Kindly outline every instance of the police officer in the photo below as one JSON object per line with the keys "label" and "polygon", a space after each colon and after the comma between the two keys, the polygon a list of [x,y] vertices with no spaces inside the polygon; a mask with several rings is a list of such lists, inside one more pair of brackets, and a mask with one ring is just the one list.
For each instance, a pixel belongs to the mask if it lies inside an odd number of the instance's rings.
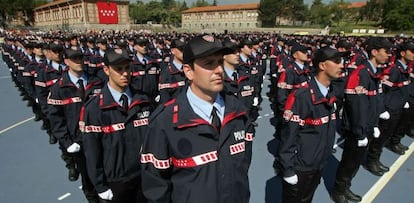
{"label": "police officer", "polygon": [[254,84],[251,80],[251,75],[245,72],[239,70],[240,59],[238,49],[238,45],[234,42],[230,40],[225,40],[223,43],[224,46],[229,48],[234,51],[223,56],[223,65],[225,73],[224,80],[224,89],[231,94],[236,96],[247,108],[251,108],[253,103],[254,93]]}
{"label": "police officer", "polygon": [[[391,44],[386,39],[378,38],[372,38],[368,44],[367,49],[370,60],[361,65],[353,71],[348,80],[345,91],[345,99],[343,113],[343,126],[342,135],[345,139],[342,155],[337,171],[334,189],[331,195],[332,200],[336,202],[345,202],[349,201],[358,202],[362,200],[361,196],[354,193],[350,190],[351,182],[358,170],[361,162],[367,150],[368,141],[375,142],[381,134],[378,128],[378,119],[379,99],[377,94],[380,86],[380,74],[377,68],[379,64],[384,64],[388,58],[388,50]],[[373,175],[381,176],[390,169],[379,162],[379,155],[368,156],[365,166]]]}
{"label": "police officer", "polygon": [[251,149],[253,134],[251,123],[247,114],[247,109],[234,96],[222,93],[224,71],[222,65],[223,53],[230,51],[223,46],[219,40],[210,35],[198,35],[188,42],[184,49],[184,72],[189,82],[189,88],[179,94],[176,99],[159,106],[150,122],[149,130],[142,151],[141,162],[143,166],[143,192],[150,202],[170,202],[174,203],[189,202],[212,203],[236,202],[245,203],[249,202],[249,185],[247,175],[251,157]]}
{"label": "police officer", "polygon": [[104,86],[100,94],[90,100],[85,106],[84,114],[81,115],[83,136],[84,150],[86,159],[88,174],[100,198],[107,201],[121,203],[136,203],[147,202],[141,192],[140,151],[148,123],[148,118],[152,109],[150,100],[142,91],[134,89],[130,84],[131,75],[130,62],[131,61],[126,50],[120,49],[112,49],[107,52],[104,59],[105,65],[103,69],[108,76],[108,81]]}
{"label": "police officer", "polygon": [[282,115],[284,111],[285,106],[288,95],[294,90],[303,87],[307,87],[310,76],[310,70],[307,62],[308,62],[307,48],[304,46],[295,42],[292,47],[291,52],[292,58],[294,58],[294,62],[291,62],[288,67],[284,67],[285,71],[283,71],[278,79],[277,88],[276,101],[275,116],[277,120],[276,123],[276,137],[280,137],[280,132],[282,121]]}
{"label": "police officer", "polygon": [[378,139],[382,139],[385,144],[385,146],[396,154],[403,155],[407,149],[409,148],[401,143],[401,139],[403,138],[407,128],[411,127],[408,123],[412,114],[410,116],[409,109],[410,108],[409,99],[410,72],[408,65],[414,58],[414,44],[410,42],[404,42],[397,47],[396,59],[395,63],[384,70],[383,82],[384,98],[384,103],[386,111],[388,111],[390,115],[390,119],[386,120],[380,120],[379,127],[382,136]]}
{"label": "police officer", "polygon": [[131,64],[132,78],[131,85],[140,90],[144,92],[151,97],[154,102],[159,102],[159,91],[158,91],[160,64],[161,59],[155,59],[150,56],[148,52],[148,39],[142,36],[138,36],[135,40],[135,44],[134,47],[135,51],[136,51]]}
{"label": "police officer", "polygon": [[183,49],[185,45],[184,39],[174,39],[171,44],[171,50],[172,54],[171,58],[172,60],[168,63],[166,67],[161,69],[159,83],[160,100],[160,104],[164,103],[175,97],[185,87],[186,83],[186,79],[184,73],[182,69],[183,63]]}
{"label": "police officer", "polygon": [[278,152],[279,160],[281,168],[282,184],[282,196],[283,202],[295,203],[300,202],[311,202],[315,191],[320,182],[321,172],[326,164],[331,152],[334,143],[335,135],[335,97],[333,91],[330,87],[331,81],[339,77],[342,71],[343,66],[339,52],[335,49],[329,47],[325,47],[315,52],[313,63],[316,69],[316,75],[310,79],[309,85],[298,89],[292,92],[287,99],[283,116],[284,120]]}
{"label": "police officer", "polygon": [[59,81],[50,89],[50,93],[48,97],[49,111],[49,118],[51,122],[52,132],[54,136],[58,139],[60,145],[76,163],[75,170],[80,172],[82,180],[82,189],[88,201],[96,203],[99,202],[98,196],[87,174],[86,167],[85,157],[83,153],[83,147],[81,135],[79,128],[79,120],[82,106],[85,102],[89,100],[91,96],[100,92],[103,83],[100,78],[87,75],[83,70],[82,63],[83,55],[79,47],[73,46],[64,51],[65,64],[68,66],[68,71],[63,73],[63,74]]}

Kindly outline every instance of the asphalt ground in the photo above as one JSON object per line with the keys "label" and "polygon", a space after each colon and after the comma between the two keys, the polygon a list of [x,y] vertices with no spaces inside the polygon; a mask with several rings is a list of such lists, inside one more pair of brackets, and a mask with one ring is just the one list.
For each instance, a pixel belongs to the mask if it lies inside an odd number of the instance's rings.
{"label": "asphalt ground", "polygon": [[[34,116],[31,110],[21,98],[17,89],[12,82],[7,66],[0,60],[0,162],[0,203],[24,203],[28,202],[43,203],[81,203],[86,201],[80,188],[80,181],[70,182],[67,177],[67,170],[64,166],[64,162],[60,158],[60,152],[57,145],[49,145],[47,134],[40,129],[42,123],[33,121]],[[371,174],[361,167],[354,180],[351,189],[355,192],[363,196],[363,202],[387,203],[406,203],[413,202],[414,196],[414,191],[412,183],[414,183],[414,160],[412,154],[414,148],[413,139],[406,137],[401,142],[410,147],[405,156],[398,156],[385,149],[381,159],[384,164],[391,166],[391,170],[382,177],[377,177]],[[251,193],[250,203],[281,203],[281,184],[280,179],[275,173],[272,166],[274,160],[273,155],[275,151],[276,142],[273,137],[274,129],[270,122],[273,115],[270,109],[270,103],[265,96],[258,121],[257,133],[253,145],[253,158],[249,173]],[[323,177],[312,202],[319,203],[327,203],[331,202],[328,191],[332,188],[337,166],[339,162],[342,150],[339,144],[336,152],[332,156],[324,172]],[[265,80],[262,95],[267,92],[269,81]],[[338,142],[341,142],[338,135]]]}

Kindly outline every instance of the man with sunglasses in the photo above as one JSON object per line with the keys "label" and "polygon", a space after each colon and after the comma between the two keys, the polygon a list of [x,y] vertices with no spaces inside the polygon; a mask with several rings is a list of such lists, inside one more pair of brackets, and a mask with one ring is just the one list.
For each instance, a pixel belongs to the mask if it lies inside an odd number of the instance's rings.
{"label": "man with sunglasses", "polygon": [[247,113],[247,109],[237,98],[223,91],[223,55],[232,52],[228,48],[224,47],[218,39],[210,35],[199,35],[190,40],[184,48],[183,59],[184,63],[183,70],[189,82],[189,86],[174,99],[158,107],[151,121],[145,142],[142,149],[141,161],[143,168],[143,192],[150,202],[180,203],[187,202],[210,203],[225,203],[229,202],[248,203],[250,194],[249,190],[248,169],[250,165],[253,134],[251,122]]}
{"label": "man with sunglasses", "polygon": [[[67,152],[65,156],[69,156],[72,157],[76,164],[76,171],[80,172],[82,180],[82,189],[88,201],[96,203],[99,201],[98,196],[91,182],[87,173],[83,146],[81,132],[79,129],[79,120],[82,107],[90,98],[92,96],[100,92],[103,83],[99,78],[87,75],[83,70],[83,55],[79,47],[74,46],[64,50],[64,61],[68,68],[68,71],[63,73],[61,78],[55,85],[51,87],[47,102],[49,106],[48,110],[48,114],[51,125],[51,129],[54,136],[58,139],[60,147]],[[76,179],[72,179],[74,182]]]}
{"label": "man with sunglasses", "polygon": [[84,133],[83,140],[88,173],[93,184],[100,198],[106,202],[119,203],[141,203],[146,202],[141,190],[140,150],[143,142],[148,123],[148,119],[152,110],[151,102],[144,92],[136,89],[130,85],[131,78],[130,59],[128,52],[124,49],[112,49],[107,51],[104,60],[105,65],[103,70],[108,77],[108,81],[104,86],[100,94],[90,100],[85,106],[84,112],[81,116],[81,123],[80,127]]}
{"label": "man with sunglasses", "polygon": [[285,104],[285,108],[283,116],[284,119],[281,131],[280,143],[278,152],[281,169],[278,175],[282,177],[282,196],[283,202],[296,203],[311,203],[316,189],[320,182],[321,174],[331,154],[335,138],[336,108],[334,90],[330,87],[332,81],[340,77],[343,67],[341,59],[341,55],[337,50],[330,47],[323,47],[315,52],[313,63],[317,74],[311,78],[308,86],[302,87],[292,91],[289,95]]}
{"label": "man with sunglasses", "polygon": [[186,78],[182,69],[183,63],[183,51],[185,44],[184,39],[174,39],[171,44],[171,53],[172,53],[171,57],[172,61],[168,62],[166,67],[161,69],[159,82],[160,102],[158,103],[163,104],[171,99],[176,97],[179,93],[186,85]]}
{"label": "man with sunglasses", "polygon": [[390,169],[379,162],[380,152],[383,146],[374,143],[379,142],[380,131],[378,127],[379,117],[383,119],[389,119],[389,113],[381,110],[382,99],[378,96],[382,92],[380,81],[382,73],[379,67],[387,62],[390,52],[391,44],[386,38],[379,38],[375,37],[368,39],[366,48],[369,58],[349,75],[345,90],[345,99],[343,109],[343,118],[342,135],[345,139],[342,155],[337,171],[334,189],[331,194],[332,200],[337,203],[344,203],[349,201],[358,202],[362,200],[361,196],[354,193],[350,190],[351,182],[353,178],[356,174],[367,150],[368,154],[364,167],[373,174],[377,176],[381,176]]}

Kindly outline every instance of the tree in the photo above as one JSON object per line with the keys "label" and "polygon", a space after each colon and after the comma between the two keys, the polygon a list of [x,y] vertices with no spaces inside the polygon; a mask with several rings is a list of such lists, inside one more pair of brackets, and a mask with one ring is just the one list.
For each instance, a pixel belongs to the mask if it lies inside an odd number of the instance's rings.
{"label": "tree", "polygon": [[321,0],[315,0],[311,6],[310,9],[309,13],[310,15],[310,20],[312,24],[317,24],[325,26],[330,24],[329,15],[329,14],[327,11],[327,6],[321,2],[323,1]]}
{"label": "tree", "polygon": [[282,11],[285,5],[285,1],[283,0],[260,0],[258,12],[259,14],[259,19],[262,23],[263,28],[264,27],[274,27],[276,23],[276,17],[278,17],[282,16],[283,12]]}
{"label": "tree", "polygon": [[[396,3],[392,1],[388,1],[385,3],[393,3],[393,6],[390,6],[390,9],[389,9],[385,12],[384,17],[383,25],[388,28],[394,30],[413,30],[414,28],[414,5],[411,0],[400,0]],[[385,5],[388,8],[388,4]]]}
{"label": "tree", "polygon": [[295,21],[300,21],[302,22],[306,20],[306,16],[308,15],[308,10],[306,5],[305,5],[303,0],[291,0],[286,2],[287,8],[287,13],[289,17],[293,22],[294,25],[295,23]]}

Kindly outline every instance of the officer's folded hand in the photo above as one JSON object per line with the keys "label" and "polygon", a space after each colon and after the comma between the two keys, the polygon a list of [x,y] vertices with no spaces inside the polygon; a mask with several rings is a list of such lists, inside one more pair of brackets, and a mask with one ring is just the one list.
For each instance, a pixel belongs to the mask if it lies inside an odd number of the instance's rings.
{"label": "officer's folded hand", "polygon": [[112,200],[113,197],[113,193],[111,189],[106,190],[105,192],[99,193],[98,194],[101,199],[106,200]]}
{"label": "officer's folded hand", "polygon": [[404,109],[408,109],[410,106],[408,102],[406,102],[404,106]]}
{"label": "officer's folded hand", "polygon": [[380,131],[378,127],[374,127],[373,131],[374,129],[373,136],[375,138],[379,138],[380,134]]}
{"label": "officer's folded hand", "polygon": [[288,177],[283,177],[284,180],[288,183],[292,185],[296,185],[298,182],[298,177],[295,173],[295,175]]}
{"label": "officer's folded hand", "polygon": [[259,102],[258,101],[258,97],[254,97],[253,102],[253,106],[257,106]]}
{"label": "officer's folded hand", "polygon": [[358,140],[358,147],[366,147],[368,143],[368,139],[366,138],[365,138],[361,140]]}
{"label": "officer's folded hand", "polygon": [[67,148],[67,152],[72,153],[79,152],[80,150],[80,145],[78,143],[74,143]]}
{"label": "officer's folded hand", "polygon": [[154,98],[155,102],[159,102],[160,100],[160,95],[158,95]]}
{"label": "officer's folded hand", "polygon": [[379,115],[379,119],[380,118],[384,120],[388,120],[390,117],[390,115],[388,111],[386,111],[382,113]]}

